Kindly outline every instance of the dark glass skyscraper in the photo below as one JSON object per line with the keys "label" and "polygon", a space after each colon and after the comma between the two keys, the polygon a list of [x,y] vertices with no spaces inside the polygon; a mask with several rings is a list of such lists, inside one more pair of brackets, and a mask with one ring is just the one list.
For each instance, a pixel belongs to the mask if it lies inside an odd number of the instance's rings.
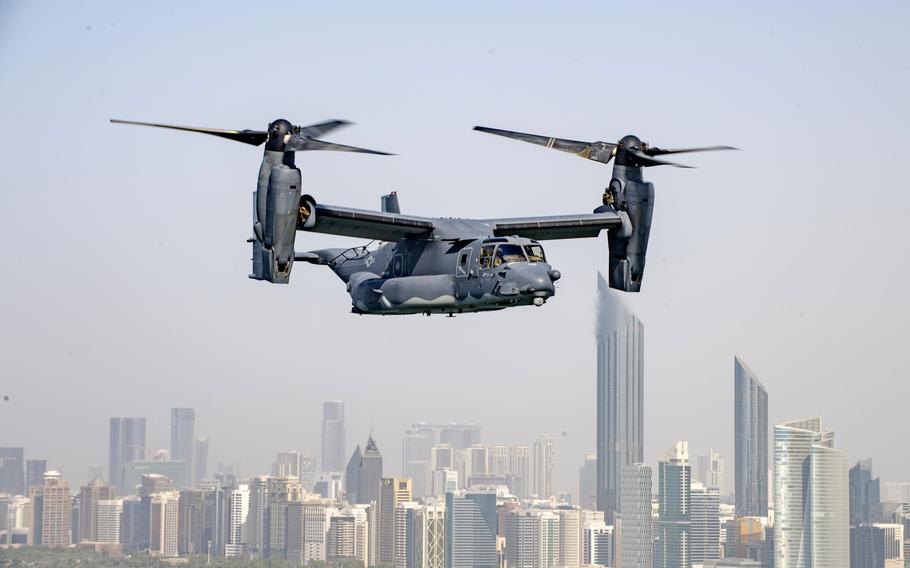
{"label": "dark glass skyscraper", "polygon": [[170,459],[182,461],[185,465],[186,471],[185,479],[191,484],[194,480],[195,420],[195,411],[191,408],[171,408],[171,417]]}
{"label": "dark glass skyscraper", "polygon": [[25,491],[24,448],[18,447],[7,447],[5,448],[0,448],[0,492],[9,493],[13,495],[23,495]]}
{"label": "dark glass skyscraper", "polygon": [[117,489],[120,494],[130,494],[135,488],[128,488],[123,486],[123,469],[125,464],[135,461],[141,461],[146,459],[146,419],[133,417],[111,417],[110,422],[108,482]]}
{"label": "dark glass skyscraper", "polygon": [[690,536],[691,527],[690,502],[691,468],[689,464],[687,442],[681,441],[675,444],[659,464],[659,548],[660,568],[687,568],[691,565],[690,554],[691,549]]}
{"label": "dark glass skyscraper", "polygon": [[323,405],[322,438],[322,454],[321,471],[339,472],[343,470],[346,451],[346,438],[344,412],[344,403],[340,401],[326,401]]}
{"label": "dark glass skyscraper", "polygon": [[620,487],[620,473],[623,467],[644,462],[643,429],[643,357],[644,335],[642,324],[623,304],[617,295],[611,291],[603,277],[598,274],[597,365],[597,466],[596,485],[598,510],[603,511],[608,523],[612,524],[617,510]]}
{"label": "dark glass skyscraper", "polygon": [[735,509],[737,516],[749,516],[768,517],[768,399],[766,389],[739,357],[735,357]]}

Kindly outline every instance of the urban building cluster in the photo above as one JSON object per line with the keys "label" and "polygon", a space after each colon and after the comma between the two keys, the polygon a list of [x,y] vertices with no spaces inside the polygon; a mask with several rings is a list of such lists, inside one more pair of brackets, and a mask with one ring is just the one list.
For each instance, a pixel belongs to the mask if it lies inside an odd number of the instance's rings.
{"label": "urban building cluster", "polygon": [[543,568],[594,566],[629,568],[747,567],[765,568],[910,568],[910,483],[881,483],[867,459],[851,465],[846,454],[835,447],[835,433],[814,417],[768,425],[769,392],[740,358],[734,358],[734,476],[728,492],[724,458],[712,449],[691,459],[686,440],[674,441],[656,465],[644,461],[644,327],[601,283],[597,338],[597,451],[584,456],[576,498],[557,490],[556,436],[540,435],[526,446],[484,443],[480,424],[417,423],[403,433],[401,468],[390,468],[372,435],[348,453],[343,402],[324,402],[320,461],[298,450],[278,453],[269,473],[241,479],[231,468],[220,466],[210,475],[207,438],[196,437],[194,409],[172,408],[170,449],[148,454],[145,417],[111,417],[108,471],[95,471],[89,484],[71,488],[61,471],[49,469],[45,460],[25,459],[23,448],[0,448],[0,544],[7,546],[79,547],[110,556],[149,554],[167,558],[197,556],[278,558],[305,565],[315,561],[408,568]]}

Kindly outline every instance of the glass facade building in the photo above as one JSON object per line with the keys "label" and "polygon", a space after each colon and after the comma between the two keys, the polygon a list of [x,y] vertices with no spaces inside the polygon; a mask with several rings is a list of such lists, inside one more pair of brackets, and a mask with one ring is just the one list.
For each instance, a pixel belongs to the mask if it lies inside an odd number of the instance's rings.
{"label": "glass facade building", "polygon": [[737,516],[747,516],[768,517],[768,402],[767,391],[754,374],[743,362],[740,358],[736,356],[734,364],[735,389],[735,509]]}

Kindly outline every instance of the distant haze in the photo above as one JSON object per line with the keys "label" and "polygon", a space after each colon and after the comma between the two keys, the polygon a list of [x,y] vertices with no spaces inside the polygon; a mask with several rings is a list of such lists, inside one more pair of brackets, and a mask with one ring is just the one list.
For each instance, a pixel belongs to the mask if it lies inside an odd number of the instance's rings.
{"label": "distant haze", "polygon": [[[225,7],[222,3],[14,2],[0,2],[0,179],[5,213],[0,314],[0,420],[0,446],[25,446],[28,458],[44,458],[74,483],[84,482],[93,463],[107,467],[108,419],[119,415],[148,417],[148,447],[168,447],[170,407],[196,408],[196,436],[210,436],[209,464],[240,462],[242,474],[266,473],[278,450],[297,449],[319,458],[322,402],[344,400],[349,453],[373,430],[389,473],[399,473],[402,431],[416,420],[482,422],[484,442],[531,443],[540,432],[557,434],[558,489],[576,492],[584,453],[595,449],[595,273],[606,265],[607,239],[545,242],[548,259],[563,274],[556,296],[543,307],[451,318],[354,316],[343,284],[326,268],[298,264],[287,287],[248,280],[251,201],[262,149],[206,136],[109,125],[109,117],[214,127],[260,129],[279,116],[301,125],[337,117],[359,123],[329,139],[400,154],[389,157],[310,152],[298,156],[306,191],[326,203],[378,209],[380,194],[396,189],[406,214],[482,217],[589,212],[598,205],[611,169],[566,154],[470,131],[477,124],[576,139],[613,141],[630,132],[657,146],[732,144],[744,151],[680,156],[698,169],[651,168],[645,172],[658,192],[643,291],[623,298],[645,326],[645,453],[652,466],[677,439],[688,439],[692,458],[713,447],[726,457],[728,491],[733,481],[733,355],[739,353],[768,389],[770,423],[820,415],[852,460],[869,457],[884,480],[910,480],[906,431],[910,385],[906,353],[910,281],[910,176],[904,163],[910,126],[910,61],[907,57],[908,2],[797,4],[787,2],[672,4],[599,3],[279,3]],[[363,244],[358,240],[299,234],[298,250]]]}

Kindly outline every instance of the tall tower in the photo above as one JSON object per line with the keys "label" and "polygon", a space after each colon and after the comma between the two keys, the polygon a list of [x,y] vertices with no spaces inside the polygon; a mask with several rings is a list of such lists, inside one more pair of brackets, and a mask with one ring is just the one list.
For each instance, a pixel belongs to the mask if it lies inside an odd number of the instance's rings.
{"label": "tall tower", "polygon": [[359,503],[368,504],[374,501],[379,503],[380,499],[380,489],[382,477],[382,456],[376,444],[371,435],[368,438],[365,449],[362,455],[358,478],[359,478]]}
{"label": "tall tower", "polygon": [[539,498],[547,499],[556,495],[556,460],[555,437],[547,434],[539,436],[535,442],[534,447],[534,491]]}
{"label": "tall tower", "polygon": [[402,440],[402,473],[413,480],[413,492],[415,497],[424,497],[428,495],[431,489],[430,450],[432,445],[433,431],[425,428],[413,428],[405,431]]}
{"label": "tall tower", "polygon": [[881,501],[880,478],[873,478],[871,458],[857,462],[849,471],[849,491],[850,525],[857,526],[881,521],[880,516]]}
{"label": "tall tower", "polygon": [[652,471],[649,465],[635,464],[621,468],[619,510],[616,520],[618,531],[617,545],[615,555],[618,567],[650,568],[652,564],[652,544],[653,538],[651,496],[652,488]]}
{"label": "tall tower", "polygon": [[491,491],[458,491],[446,494],[445,544],[446,550],[446,568],[496,568],[498,564],[497,545],[498,523],[496,507],[496,493]]}
{"label": "tall tower", "polygon": [[707,454],[698,455],[698,481],[706,487],[713,487],[718,489],[718,495],[725,495],[725,459],[711,448]]}
{"label": "tall tower", "polygon": [[15,495],[23,495],[25,491],[24,458],[24,448],[18,447],[5,447],[0,449],[0,492]]}
{"label": "tall tower", "polygon": [[195,478],[194,473],[195,425],[195,411],[191,408],[171,408],[170,459],[183,461],[186,472],[185,479],[191,484]]}
{"label": "tall tower", "polygon": [[98,503],[101,501],[108,501],[116,498],[116,488],[109,486],[99,479],[95,479],[86,486],[82,486],[80,492],[79,527],[79,541],[99,541],[97,524],[98,514]]}
{"label": "tall tower", "polygon": [[661,564],[662,568],[687,568],[691,565],[690,556],[690,532],[691,528],[690,501],[691,472],[689,463],[687,441],[677,441],[659,464],[659,524],[660,530]]}
{"label": "tall tower", "polygon": [[134,461],[142,461],[146,459],[146,419],[138,417],[111,417],[110,422],[108,482],[122,494],[131,493],[135,488],[124,486],[123,469],[125,465]]}
{"label": "tall tower", "polygon": [[346,437],[344,415],[344,403],[340,401],[326,401],[323,405],[322,438],[322,454],[321,471],[342,472],[344,467],[346,452]]}
{"label": "tall tower", "polygon": [[643,368],[644,333],[642,324],[623,304],[617,295],[610,290],[602,275],[598,275],[597,364],[597,509],[604,512],[607,523],[612,523],[618,507],[620,475],[622,468],[644,461],[643,433],[644,429],[643,412],[644,391]]}
{"label": "tall tower", "polygon": [[717,486],[706,486],[701,483],[692,483],[690,493],[690,515],[691,521],[690,544],[690,559],[692,564],[702,564],[710,560],[719,560],[720,533],[719,492]]}
{"label": "tall tower", "polygon": [[735,357],[734,366],[735,388],[735,511],[738,516],[747,516],[768,517],[768,399],[766,389],[753,373],[739,357]]}
{"label": "tall tower", "polygon": [[345,469],[345,479],[344,477],[346,501],[351,504],[359,504],[363,502],[360,499],[360,469],[362,461],[362,452],[358,443]]}
{"label": "tall tower", "polygon": [[39,486],[43,484],[43,476],[47,469],[47,464],[46,460],[39,460],[33,459],[31,460],[26,460],[25,475],[25,495],[28,495],[31,487]]}
{"label": "tall tower", "polygon": [[396,511],[399,505],[412,501],[412,481],[408,478],[383,478],[381,481],[380,498],[379,559],[381,563],[395,563],[395,552],[398,547],[396,540]]}
{"label": "tall tower", "polygon": [[584,463],[580,470],[579,479],[579,505],[584,510],[595,510],[597,493],[596,488],[596,474],[597,462],[595,453],[586,453]]}
{"label": "tall tower", "polygon": [[816,417],[774,425],[774,552],[776,568],[847,568],[850,562],[849,537],[849,498],[846,454],[834,448],[834,433],[830,430],[821,431],[820,418]]}
{"label": "tall tower", "polygon": [[69,547],[72,539],[71,524],[72,517],[71,502],[68,484],[57,471],[49,471],[44,474],[44,485],[33,488],[31,498],[32,530],[30,537],[30,544],[51,547]]}
{"label": "tall tower", "polygon": [[209,437],[200,437],[194,439],[194,474],[193,481],[197,486],[207,477],[208,471],[208,463],[209,441]]}

